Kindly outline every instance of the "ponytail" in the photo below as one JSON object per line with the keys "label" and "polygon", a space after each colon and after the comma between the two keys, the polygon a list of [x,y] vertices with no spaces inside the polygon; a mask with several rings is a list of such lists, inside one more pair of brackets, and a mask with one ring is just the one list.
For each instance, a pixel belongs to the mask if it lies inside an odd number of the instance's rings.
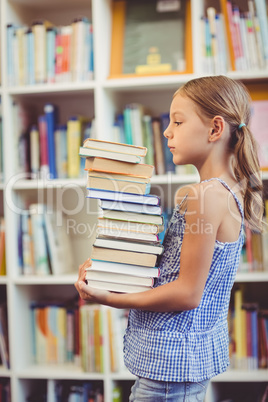
{"label": "ponytail", "polygon": [[186,96],[195,103],[200,114],[209,118],[212,118],[218,115],[222,116],[230,129],[230,136],[229,149],[232,159],[233,172],[236,179],[241,187],[244,197],[244,215],[252,230],[262,230],[262,223],[264,207],[262,198],[263,186],[261,178],[256,141],[248,126],[250,119],[250,107],[251,99],[248,91],[245,86],[241,83],[225,76],[210,76],[194,79],[189,81],[175,92],[174,97],[178,93]]}
{"label": "ponytail", "polygon": [[238,182],[241,184],[244,195],[244,214],[251,230],[255,230],[259,231],[262,230],[263,208],[263,201],[262,197],[263,189],[263,185],[261,177],[259,161],[257,155],[257,143],[250,130],[247,126],[245,126],[236,129],[231,135],[230,146],[234,156],[233,161],[233,168],[234,174]]}

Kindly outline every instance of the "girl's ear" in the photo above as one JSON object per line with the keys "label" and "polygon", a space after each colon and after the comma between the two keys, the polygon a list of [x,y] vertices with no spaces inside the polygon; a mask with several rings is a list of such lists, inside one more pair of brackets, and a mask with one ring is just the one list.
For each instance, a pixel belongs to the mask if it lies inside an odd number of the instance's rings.
{"label": "girl's ear", "polygon": [[225,127],[225,122],[222,116],[215,116],[211,121],[211,125],[209,131],[209,139],[208,137],[209,142],[214,142],[220,139],[224,131]]}

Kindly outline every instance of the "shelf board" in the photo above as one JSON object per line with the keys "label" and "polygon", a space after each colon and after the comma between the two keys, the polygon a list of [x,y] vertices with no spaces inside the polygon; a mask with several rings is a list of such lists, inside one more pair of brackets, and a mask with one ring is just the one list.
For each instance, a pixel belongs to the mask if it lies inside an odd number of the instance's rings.
{"label": "shelf board", "polygon": [[101,373],[94,373],[84,372],[80,367],[70,363],[71,364],[59,365],[33,365],[28,367],[24,369],[16,370],[16,374],[19,378],[24,379],[59,379],[82,380],[105,380],[105,374]]}
{"label": "shelf board", "polygon": [[12,185],[13,190],[23,190],[42,189],[46,189],[68,187],[85,187],[86,185],[86,178],[79,178],[75,179],[60,179],[46,180],[42,179],[24,180],[19,180]]}
{"label": "shelf board", "polygon": [[268,282],[268,271],[261,271],[257,272],[238,272],[235,279],[235,282]]}
{"label": "shelf board", "polygon": [[268,171],[263,171],[261,172],[262,180],[268,180]]}
{"label": "shelf board", "polygon": [[63,275],[46,275],[42,276],[34,275],[30,276],[22,275],[18,277],[13,281],[17,285],[73,285],[77,279],[78,277],[78,271],[76,275],[76,273]]}
{"label": "shelf board", "polygon": [[64,83],[44,84],[40,84],[20,86],[11,87],[7,88],[8,95],[39,95],[57,93],[66,93],[64,94],[73,93],[71,94],[92,91],[95,89],[96,85],[95,81],[85,81],[83,82],[70,82]]}
{"label": "shelf board", "polygon": [[9,369],[5,368],[4,366],[0,365],[0,377],[10,377],[11,374]]}
{"label": "shelf board", "polygon": [[7,276],[5,275],[1,275],[0,278],[0,286],[2,284],[6,285],[8,281],[7,278]]}
{"label": "shelf board", "polygon": [[248,370],[242,370],[228,369],[227,371],[211,379],[212,382],[267,382],[268,378],[268,369]]}
{"label": "shelf board", "polygon": [[0,182],[0,191],[3,191],[5,186],[3,182]]}
{"label": "shelf board", "polygon": [[258,80],[267,79],[268,77],[268,70],[263,69],[263,70],[243,71],[234,71],[226,73],[227,76],[234,79],[241,80]]}
{"label": "shelf board", "polygon": [[148,76],[139,76],[129,77],[111,78],[104,81],[102,85],[105,89],[118,90],[124,92],[132,89],[136,91],[147,89],[156,90],[165,88],[166,89],[171,89],[175,90],[181,85],[185,83],[191,79],[197,77],[193,74],[170,74],[172,75]]}

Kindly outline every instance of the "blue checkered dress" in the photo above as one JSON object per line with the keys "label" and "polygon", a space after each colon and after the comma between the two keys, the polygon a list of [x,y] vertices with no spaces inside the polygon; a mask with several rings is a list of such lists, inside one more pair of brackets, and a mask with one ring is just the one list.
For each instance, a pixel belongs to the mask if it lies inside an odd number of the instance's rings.
{"label": "blue checkered dress", "polygon": [[[125,364],[131,373],[138,376],[161,381],[170,381],[181,382],[185,381],[196,382],[208,379],[226,370],[229,363],[228,346],[228,331],[227,318],[230,294],[239,264],[241,250],[243,241],[243,220],[238,241],[222,243],[216,240],[212,262],[200,304],[196,309],[179,312],[154,312],[135,310],[130,311],[129,320],[124,339],[124,354]],[[180,255],[185,226],[185,217],[180,212],[180,204],[174,210],[173,215],[169,223],[164,242],[164,252],[160,261],[160,274],[156,286],[164,284],[174,280],[178,277],[180,268]],[[243,218],[243,209],[237,197],[224,181],[216,178],[233,194],[240,212]]]}

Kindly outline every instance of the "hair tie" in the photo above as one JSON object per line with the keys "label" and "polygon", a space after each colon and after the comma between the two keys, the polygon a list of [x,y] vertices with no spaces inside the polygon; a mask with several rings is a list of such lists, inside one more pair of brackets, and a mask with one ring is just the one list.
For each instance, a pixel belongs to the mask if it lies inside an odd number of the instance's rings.
{"label": "hair tie", "polygon": [[246,124],[244,123],[240,123],[238,127],[239,131],[243,126],[246,126]]}

